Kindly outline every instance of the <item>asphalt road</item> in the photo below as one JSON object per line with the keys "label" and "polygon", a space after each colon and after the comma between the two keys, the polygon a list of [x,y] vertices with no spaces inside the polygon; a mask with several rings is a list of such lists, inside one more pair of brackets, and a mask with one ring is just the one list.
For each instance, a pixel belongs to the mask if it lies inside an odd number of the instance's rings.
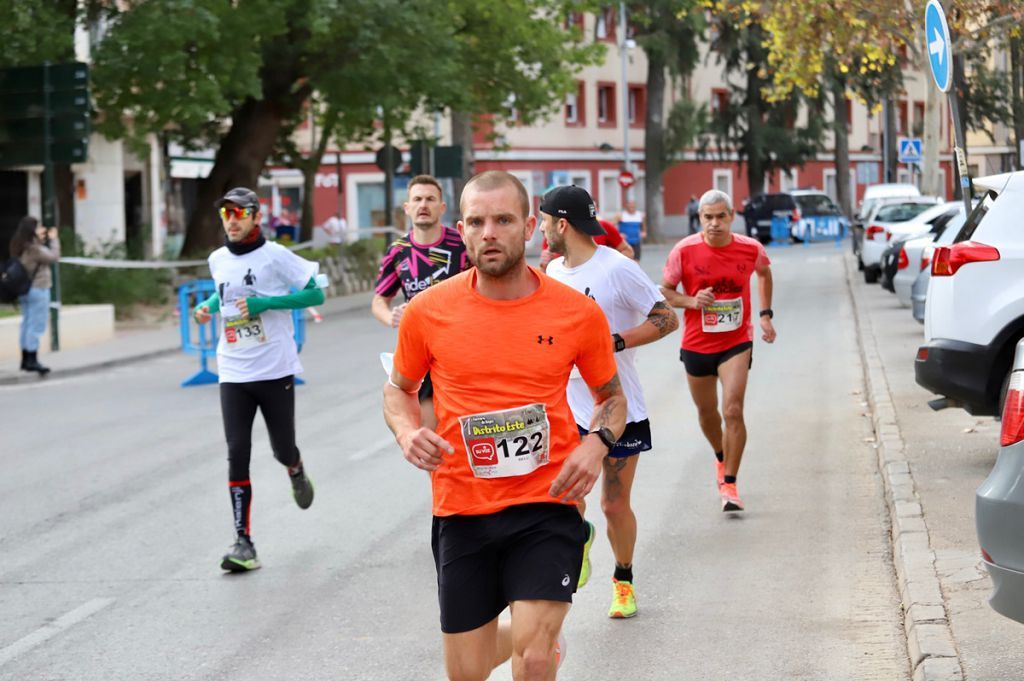
{"label": "asphalt road", "polygon": [[[4,424],[0,458],[0,679],[57,681],[275,679],[442,680],[443,676],[431,547],[429,479],[404,461],[381,418],[382,373],[376,355],[393,347],[394,335],[365,312],[350,313],[311,327],[303,356],[308,384],[298,389],[298,443],[316,487],[316,502],[307,512],[295,507],[285,473],[272,457],[262,423],[257,423],[253,457],[253,534],[264,568],[248,575],[222,575],[218,560],[232,539],[223,438],[216,387],[177,387],[196,368],[194,357],[172,356],[92,374],[0,389]],[[720,513],[710,449],[700,434],[678,357],[678,336],[643,349],[640,364],[656,447],[642,458],[634,493],[640,533],[634,570],[640,614],[628,622],[607,619],[613,563],[595,493],[590,516],[600,531],[592,553],[594,572],[567,619],[568,652],[560,679],[691,679],[900,681],[909,675],[889,548],[887,518],[864,405],[862,370],[839,248],[817,245],[773,250],[778,341],[771,347],[757,340],[747,403],[749,444],[739,483],[748,511],[735,517]],[[645,248],[645,267],[657,276],[668,248]],[[507,665],[491,678],[511,679]]]}

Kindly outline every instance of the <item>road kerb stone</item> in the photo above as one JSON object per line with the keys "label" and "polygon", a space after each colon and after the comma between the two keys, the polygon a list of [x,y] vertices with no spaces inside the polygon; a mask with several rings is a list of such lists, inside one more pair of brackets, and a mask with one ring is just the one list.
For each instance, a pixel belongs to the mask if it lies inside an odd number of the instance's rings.
{"label": "road kerb stone", "polygon": [[870,320],[860,308],[853,287],[853,274],[849,258],[843,259],[848,289],[854,312],[864,374],[865,390],[875,435],[876,453],[892,527],[891,534],[893,559],[898,589],[902,602],[910,668],[913,681],[963,681],[963,671],[950,626],[935,565],[935,555],[930,543],[926,519],[918,497],[912,471],[906,458],[905,446]]}

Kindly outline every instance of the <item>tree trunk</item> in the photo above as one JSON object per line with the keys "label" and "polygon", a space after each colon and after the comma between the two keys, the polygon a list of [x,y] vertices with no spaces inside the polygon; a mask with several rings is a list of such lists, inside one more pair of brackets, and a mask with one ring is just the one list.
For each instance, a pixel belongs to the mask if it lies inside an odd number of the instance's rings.
{"label": "tree trunk", "polygon": [[302,201],[302,214],[298,241],[303,242],[312,240],[314,224],[313,217],[313,199],[315,188],[315,179],[319,166],[319,161],[322,156],[317,157],[314,150],[314,156],[307,160],[302,169],[304,183]]}
{"label": "tree trunk", "polygon": [[848,128],[847,128],[845,80],[838,78],[833,78],[833,107],[834,113],[833,120],[836,173],[836,193],[840,211],[847,216],[852,216],[852,199],[850,195],[850,157]]}
{"label": "tree trunk", "polygon": [[[761,123],[765,109],[763,97],[764,81],[758,76],[756,68],[747,70],[746,93],[746,114],[747,130],[745,134],[747,154],[748,197],[764,191],[766,168],[771,159],[764,159],[765,147]],[[749,40],[746,51],[748,59],[754,64],[764,63],[762,58],[764,49],[761,43],[761,31],[752,26],[749,31]]]}
{"label": "tree trunk", "polygon": [[1014,167],[1020,169],[1022,165],[1020,157],[1021,142],[1024,141],[1024,97],[1022,77],[1022,70],[1024,66],[1024,43],[1020,37],[1011,37],[1009,43],[1012,87],[1011,94],[1016,160]]}
{"label": "tree trunk", "polygon": [[463,172],[462,178],[454,178],[454,195],[451,199],[458,205],[464,186],[475,173],[475,166],[473,116],[469,113],[452,111],[451,115],[452,137],[452,144],[462,146]]}
{"label": "tree trunk", "polygon": [[883,154],[886,161],[883,167],[888,168],[884,182],[889,183],[893,183],[897,181],[897,168],[898,162],[896,112],[896,104],[893,100],[891,95],[887,95],[887,105],[885,108],[885,117],[884,124],[886,132],[883,143]]}
{"label": "tree trunk", "polygon": [[295,114],[309,94],[308,87],[302,87],[294,92],[260,100],[247,99],[231,116],[232,124],[216,153],[214,165],[208,177],[200,183],[197,195],[197,207],[189,221],[182,253],[189,256],[205,254],[222,243],[222,227],[212,204],[232,187],[242,186],[256,189],[258,177],[273,150],[284,120]]}
{"label": "tree trunk", "polygon": [[648,55],[647,92],[647,107],[645,117],[645,148],[644,152],[645,168],[645,201],[647,238],[654,243],[660,243],[663,233],[664,219],[663,178],[666,163],[663,151],[665,134],[664,106],[667,68],[662,50],[649,50]]}

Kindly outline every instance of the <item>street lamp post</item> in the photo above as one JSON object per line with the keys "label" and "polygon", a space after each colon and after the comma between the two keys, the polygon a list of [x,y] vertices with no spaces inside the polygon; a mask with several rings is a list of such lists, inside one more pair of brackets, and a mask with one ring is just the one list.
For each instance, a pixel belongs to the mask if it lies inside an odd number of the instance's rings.
{"label": "street lamp post", "polygon": [[[628,45],[625,2],[619,2],[619,9],[621,76],[621,88],[623,139],[623,170],[631,173],[631,158],[629,140],[629,109],[628,66]],[[634,189],[631,185],[626,190],[625,200],[627,201],[633,198]]]}

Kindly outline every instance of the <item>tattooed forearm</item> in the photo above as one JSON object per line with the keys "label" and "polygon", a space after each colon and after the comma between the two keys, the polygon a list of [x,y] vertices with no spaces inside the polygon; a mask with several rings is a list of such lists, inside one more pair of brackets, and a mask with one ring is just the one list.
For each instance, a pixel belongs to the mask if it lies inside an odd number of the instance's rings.
{"label": "tattooed forearm", "polygon": [[621,436],[625,426],[627,401],[619,378],[616,373],[606,384],[595,388],[591,388],[595,403],[593,416],[591,422],[591,431],[603,428],[608,428],[616,439]]}
{"label": "tattooed forearm", "polygon": [[657,301],[648,314],[646,321],[652,324],[658,331],[658,338],[661,338],[676,330],[679,325],[678,318],[666,301]]}

